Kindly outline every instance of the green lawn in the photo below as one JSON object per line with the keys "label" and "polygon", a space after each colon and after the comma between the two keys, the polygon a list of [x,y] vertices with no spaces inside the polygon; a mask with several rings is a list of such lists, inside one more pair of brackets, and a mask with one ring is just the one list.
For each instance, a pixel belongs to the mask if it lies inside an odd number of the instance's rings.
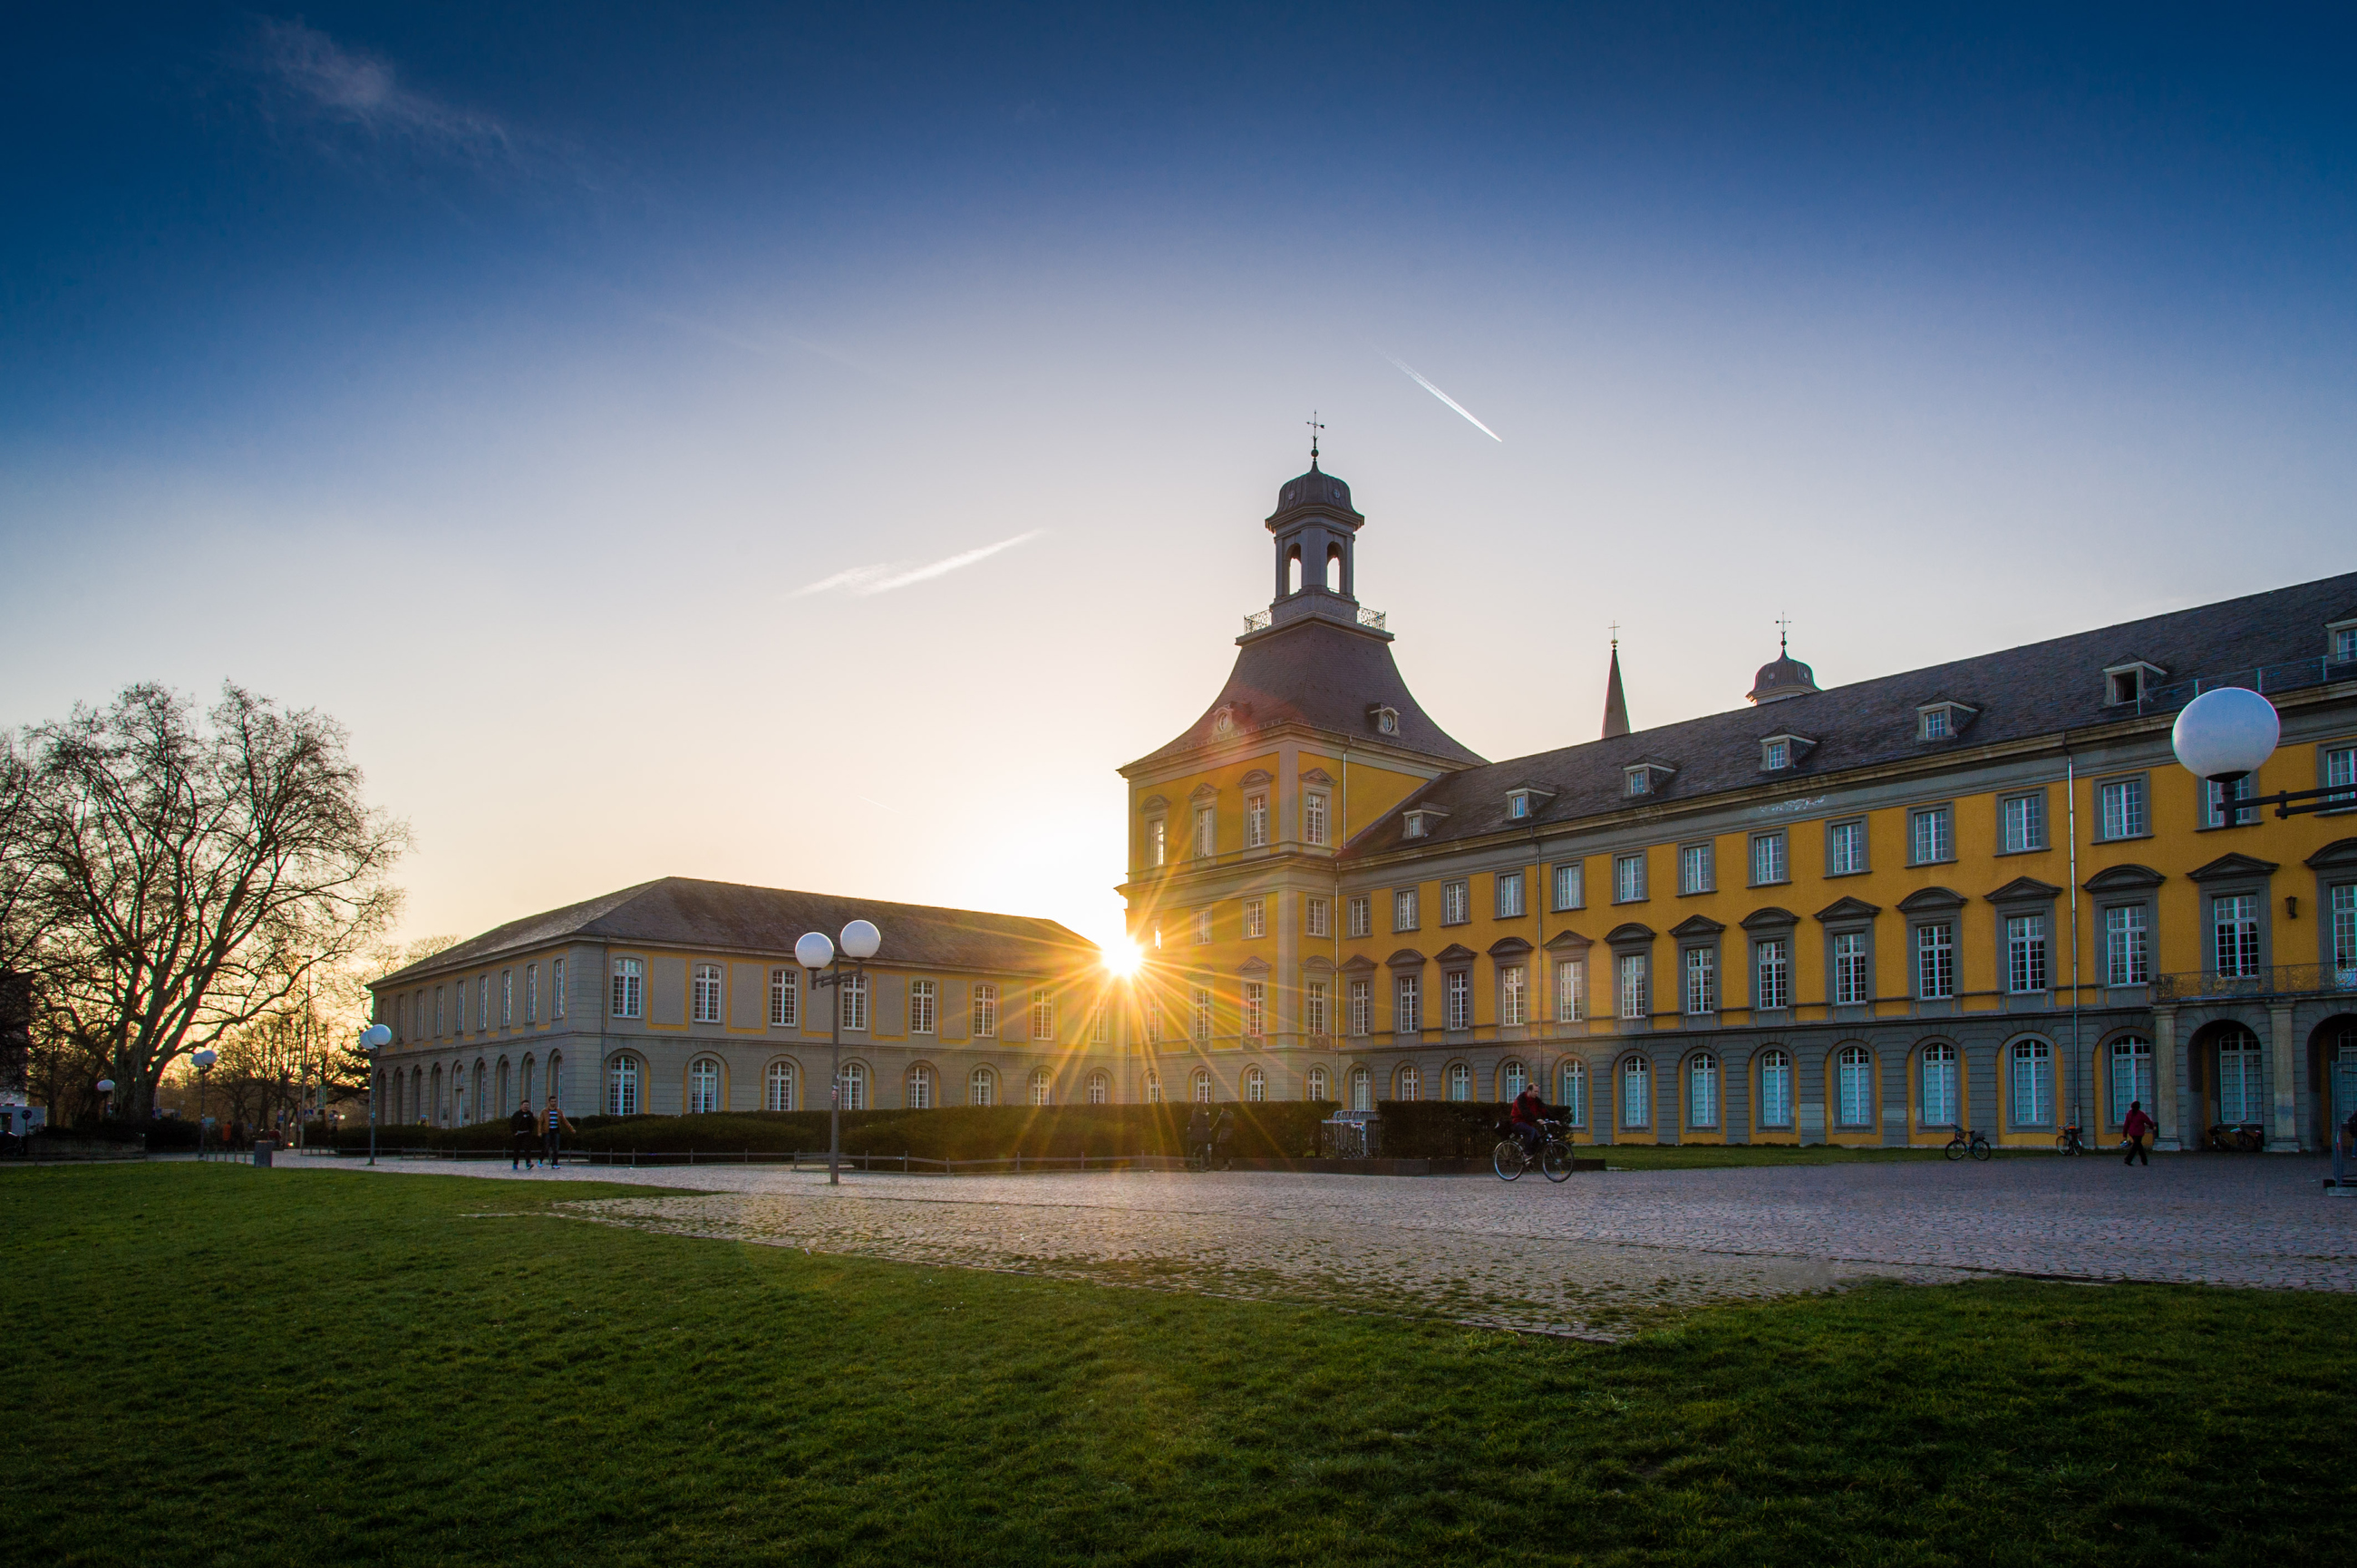
{"label": "green lawn", "polygon": [[2341,1547],[2357,1494],[2339,1437],[2357,1412],[2357,1301],[2333,1296],[2007,1282],[1932,1289],[1892,1287],[1700,1313],[1623,1348],[1602,1348],[1325,1311],[921,1268],[621,1230],[548,1216],[549,1203],[621,1189],[178,1165],[0,1173],[0,1312],[14,1356],[0,1436],[0,1527],[15,1563],[1152,1563],[2310,1562]]}

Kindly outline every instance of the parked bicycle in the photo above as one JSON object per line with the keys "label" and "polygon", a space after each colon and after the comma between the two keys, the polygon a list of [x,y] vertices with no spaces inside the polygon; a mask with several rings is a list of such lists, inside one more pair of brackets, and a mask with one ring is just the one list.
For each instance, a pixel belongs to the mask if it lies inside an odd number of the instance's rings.
{"label": "parked bicycle", "polygon": [[2244,1122],[2236,1124],[2217,1124],[2209,1128],[2204,1145],[2212,1151],[2263,1153],[2266,1145],[2265,1124],[2256,1122]]}
{"label": "parked bicycle", "polygon": [[1959,1125],[1954,1128],[1954,1135],[1945,1148],[1945,1158],[1953,1161],[1969,1157],[1977,1161],[1986,1161],[1992,1157],[1993,1150],[1984,1133],[1976,1131],[1969,1132]]}
{"label": "parked bicycle", "polygon": [[1509,1133],[1501,1136],[1493,1152],[1493,1169],[1501,1181],[1514,1181],[1535,1164],[1549,1181],[1561,1183],[1574,1172],[1574,1147],[1567,1135],[1566,1124],[1559,1122],[1542,1122],[1538,1152],[1534,1157],[1520,1137]]}
{"label": "parked bicycle", "polygon": [[2056,1154],[2062,1155],[2091,1155],[2096,1152],[2093,1146],[2084,1140],[2082,1127],[2072,1124],[2064,1127],[2055,1139]]}

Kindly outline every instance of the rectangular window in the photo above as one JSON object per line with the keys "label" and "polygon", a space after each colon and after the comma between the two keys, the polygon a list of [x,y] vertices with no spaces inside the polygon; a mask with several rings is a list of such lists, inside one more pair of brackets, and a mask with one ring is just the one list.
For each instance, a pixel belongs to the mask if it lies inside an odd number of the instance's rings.
{"label": "rectangular window", "polygon": [[1197,909],[1194,914],[1194,942],[1199,945],[1211,943],[1213,940],[1213,911],[1208,908]]}
{"label": "rectangular window", "polygon": [[2048,990],[2048,957],[2046,918],[2042,914],[2007,918],[2007,972],[2008,991],[2018,994],[2037,993]]}
{"label": "rectangular window", "polygon": [[1586,964],[1584,960],[1565,960],[1555,965],[1555,1021],[1562,1023],[1582,1022],[1587,1018],[1586,983]]}
{"label": "rectangular window", "polygon": [[1091,1010],[1089,1032],[1092,1043],[1101,1045],[1109,1043],[1109,1023],[1108,1009],[1101,1004]]}
{"label": "rectangular window", "polygon": [[1499,919],[1520,918],[1523,913],[1523,876],[1519,871],[1498,874],[1495,878],[1495,897],[1496,915]]}
{"label": "rectangular window", "polygon": [[2322,784],[2334,792],[2328,797],[2329,802],[2337,807],[2357,804],[2357,746],[2341,746],[2325,750],[2322,758]]}
{"label": "rectangular window", "polygon": [[2341,884],[2329,889],[2330,941],[2335,984],[2344,989],[2357,984],[2357,884]]}
{"label": "rectangular window", "polygon": [[1682,845],[1680,852],[1680,894],[1697,894],[1715,891],[1715,845],[1711,843]]}
{"label": "rectangular window", "polygon": [[525,966],[524,1017],[527,1024],[536,1023],[538,1019],[539,977],[539,965],[534,963]]}
{"label": "rectangular window", "polygon": [[791,968],[780,967],[771,969],[770,979],[770,1022],[772,1026],[794,1027],[799,1026],[799,972]]}
{"label": "rectangular window", "polygon": [[1859,874],[1867,870],[1866,824],[1861,819],[1831,823],[1828,828],[1827,875]]}
{"label": "rectangular window", "polygon": [[868,981],[866,976],[857,973],[842,977],[837,988],[842,1027],[847,1030],[863,1031],[868,1027]]}
{"label": "rectangular window", "polygon": [[1196,809],[1195,816],[1194,855],[1198,858],[1210,858],[1215,854],[1215,808],[1207,805]]}
{"label": "rectangular window", "polygon": [[1395,980],[1394,1017],[1394,1031],[1402,1033],[1420,1031],[1420,977],[1411,973],[1397,976]]}
{"label": "rectangular window", "polygon": [[1347,1031],[1352,1036],[1365,1036],[1372,1033],[1372,982],[1364,979],[1354,979],[1349,983]]}
{"label": "rectangular window", "polygon": [[1265,794],[1253,794],[1246,797],[1245,809],[1246,847],[1265,847],[1267,841],[1267,798]]}
{"label": "rectangular window", "polygon": [[2106,782],[2099,788],[2100,824],[2103,839],[2113,840],[2145,836],[2148,831],[2145,779],[2140,778]]}
{"label": "rectangular window", "polygon": [[936,983],[931,980],[914,980],[909,984],[909,1032],[915,1035],[932,1035],[935,1031],[937,995]]}
{"label": "rectangular window", "polygon": [[446,1033],[445,1023],[445,987],[438,985],[434,990],[434,1034],[438,1036]]}
{"label": "rectangular window", "polygon": [[1442,925],[1450,926],[1467,923],[1469,919],[1469,884],[1462,879],[1444,883]]}
{"label": "rectangular window", "polygon": [[1783,739],[1777,739],[1763,743],[1762,769],[1773,771],[1787,769],[1791,765],[1791,741]]}
{"label": "rectangular window", "polygon": [[641,1015],[643,968],[640,961],[630,958],[620,958],[614,961],[611,1004],[611,1015],[618,1018],[637,1018]]}
{"label": "rectangular window", "polygon": [[1469,972],[1455,969],[1445,975],[1445,1024],[1448,1030],[1458,1032],[1471,1030],[1473,1024]]}
{"label": "rectangular window", "polygon": [[486,1031],[490,1028],[490,976],[478,977],[476,983],[477,998],[478,1031]]}
{"label": "rectangular window", "polygon": [[563,1020],[566,1015],[565,961],[562,957],[551,961],[551,1016],[553,1020]]}
{"label": "rectangular window", "polygon": [[1411,888],[1394,891],[1394,932],[1413,931],[1419,928],[1418,891]]}
{"label": "rectangular window", "polygon": [[1618,985],[1617,998],[1619,1016],[1623,1019],[1641,1019],[1649,1015],[1647,956],[1640,952],[1620,955],[1617,967]]}
{"label": "rectangular window", "polygon": [[500,1023],[501,1029],[512,1026],[514,1009],[514,980],[513,970],[502,970],[500,976]]}
{"label": "rectangular window", "polygon": [[1789,881],[1788,837],[1784,831],[1753,834],[1750,843],[1751,882],[1753,886],[1777,885]]}
{"label": "rectangular window", "polygon": [[1755,970],[1754,1007],[1762,1010],[1784,1010],[1791,1006],[1791,962],[1789,943],[1784,938],[1760,940],[1755,949]]}
{"label": "rectangular window", "polygon": [[1163,819],[1156,818],[1147,823],[1148,862],[1151,866],[1159,867],[1166,865],[1168,857],[1167,823]]}
{"label": "rectangular window", "polygon": [[1304,1029],[1311,1036],[1323,1036],[1328,1031],[1328,983],[1322,981],[1312,981],[1306,983],[1304,996]]}
{"label": "rectangular window", "polygon": [[2212,900],[2215,972],[2223,977],[2254,978],[2260,973],[2260,940],[2257,899],[2254,895],[2219,897]]}
{"label": "rectangular window", "polygon": [[1518,1027],[1524,1026],[1528,1020],[1526,971],[1521,964],[1502,966],[1500,974],[1500,1024],[1504,1026]]}
{"label": "rectangular window", "polygon": [[1265,898],[1254,897],[1243,900],[1243,934],[1248,939],[1263,938],[1265,934]]}
{"label": "rectangular window", "polygon": [[1346,909],[1348,927],[1347,935],[1352,938],[1364,938],[1372,935],[1372,899],[1370,896],[1352,896],[1347,901]]}
{"label": "rectangular window", "polygon": [[1328,841],[1327,811],[1327,796],[1321,792],[1311,791],[1305,795],[1303,811],[1303,835],[1307,843],[1313,846],[1324,846]]}
{"label": "rectangular window", "polygon": [[1917,995],[1927,1000],[1951,999],[1954,993],[1954,959],[1953,927],[1948,923],[1922,925],[1916,930],[1917,965]]}
{"label": "rectangular window", "polygon": [[1832,943],[1835,1002],[1838,1004],[1860,1004],[1868,1001],[1870,993],[1866,935],[1859,931],[1835,936]]}
{"label": "rectangular window", "polygon": [[2104,912],[2106,983],[2113,986],[2139,985],[2150,983],[2147,908],[2140,904],[2108,908]]}
{"label": "rectangular window", "polygon": [[1584,862],[1575,861],[1557,865],[1553,869],[1553,908],[1556,912],[1584,908]]}
{"label": "rectangular window", "polygon": [[1329,921],[1329,901],[1327,897],[1312,896],[1305,899],[1305,929],[1308,936],[1314,938],[1324,938],[1330,935]]}
{"label": "rectangular window", "polygon": [[1213,1023],[1211,993],[1208,988],[1197,987],[1192,990],[1191,1004],[1193,1037],[1200,1042],[1211,1039]]}
{"label": "rectangular window", "polygon": [[[2248,800],[2255,791],[2254,776],[2246,775],[2229,785],[2211,780],[2203,780],[2202,787],[2204,794],[2203,825],[2212,829],[2227,825],[2227,812],[2230,802]],[[2259,821],[2259,812],[2255,809],[2233,810],[2232,825],[2254,825]]]}
{"label": "rectangular window", "polygon": [[2046,848],[2042,794],[2024,794],[2005,798],[2001,802],[2001,850],[2005,853],[2016,853]]}
{"label": "rectangular window", "polygon": [[692,1018],[695,1023],[719,1023],[722,1015],[722,972],[718,965],[701,964],[694,967],[692,986]]}
{"label": "rectangular window", "polygon": [[1245,981],[1243,987],[1243,1033],[1248,1037],[1258,1038],[1264,1036],[1265,1020],[1265,983],[1258,981]]}
{"label": "rectangular window", "polygon": [[1911,863],[1917,865],[1939,864],[1954,859],[1952,808],[1944,806],[1918,809],[1910,814],[1910,844]]}
{"label": "rectangular window", "polygon": [[1645,859],[1642,852],[1617,855],[1614,860],[1614,896],[1616,903],[1641,901],[1646,897],[1645,884]]}
{"label": "rectangular window", "polygon": [[1034,994],[1031,1010],[1030,1027],[1032,1038],[1035,1042],[1051,1042],[1055,1036],[1054,1007],[1051,999],[1044,995]]}
{"label": "rectangular window", "polygon": [[1763,1127],[1788,1128],[1792,1125],[1792,1069],[1790,1058],[1781,1050],[1770,1050],[1762,1054],[1760,1067],[1760,1121]]}
{"label": "rectangular window", "polygon": [[974,985],[972,996],[971,1033],[974,1038],[995,1038],[996,1034],[998,995],[996,984],[985,983]]}
{"label": "rectangular window", "polygon": [[467,1031],[467,983],[463,979],[454,983],[454,1001],[453,1027],[456,1033],[463,1036]]}
{"label": "rectangular window", "polygon": [[1707,1015],[1717,1012],[1716,952],[1709,948],[1691,948],[1684,953],[1684,1010],[1688,1015]]}

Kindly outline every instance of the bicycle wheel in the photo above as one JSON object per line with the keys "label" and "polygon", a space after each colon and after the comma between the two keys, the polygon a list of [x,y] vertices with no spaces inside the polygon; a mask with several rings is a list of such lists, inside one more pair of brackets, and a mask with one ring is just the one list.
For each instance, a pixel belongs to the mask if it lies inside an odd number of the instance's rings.
{"label": "bicycle wheel", "polygon": [[1970,1155],[1975,1161],[1987,1161],[1993,1156],[1993,1149],[1985,1138],[1975,1137],[1970,1146]]}
{"label": "bicycle wheel", "polygon": [[1520,1143],[1512,1138],[1499,1141],[1493,1151],[1493,1169],[1500,1179],[1510,1182],[1518,1179],[1526,1167],[1526,1157]]}
{"label": "bicycle wheel", "polygon": [[2054,1140],[2054,1152],[2059,1155],[2067,1155],[2075,1153],[2068,1134],[2057,1134]]}
{"label": "bicycle wheel", "polygon": [[1572,1145],[1561,1139],[1550,1139],[1544,1146],[1542,1156],[1542,1172],[1550,1182],[1560,1183],[1567,1179],[1574,1172],[1575,1151]]}
{"label": "bicycle wheel", "polygon": [[1950,1141],[1944,1147],[1945,1157],[1951,1161],[1957,1161],[1964,1158],[1967,1151],[1966,1140],[1960,1134]]}

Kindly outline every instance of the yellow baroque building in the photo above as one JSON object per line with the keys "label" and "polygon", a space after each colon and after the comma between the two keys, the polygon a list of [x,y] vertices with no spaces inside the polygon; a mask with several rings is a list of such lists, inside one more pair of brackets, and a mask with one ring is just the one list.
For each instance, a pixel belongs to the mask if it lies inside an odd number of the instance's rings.
{"label": "yellow baroque building", "polygon": [[1533,1082],[1593,1142],[1943,1144],[1960,1125],[2013,1145],[2050,1144],[2071,1122],[2110,1142],[2132,1099],[2158,1115],[2160,1147],[2192,1147],[2218,1126],[2256,1126],[2271,1149],[2316,1148],[2357,1103],[2357,830],[2350,815],[2239,811],[2172,759],[2173,716],[2200,689],[2255,684],[2281,713],[2283,745],[2244,793],[2347,784],[2357,814],[2357,575],[2347,575],[1829,690],[1781,651],[1736,710],[1633,734],[1620,713],[1617,655],[1602,739],[1489,764],[1442,731],[1405,687],[1383,618],[1356,601],[1354,550],[1364,518],[1314,458],[1271,514],[1275,594],[1250,620],[1226,687],[1175,740],[1128,766],[1128,929],[1145,951],[1132,1014],[1141,1098],[1194,1099],[1504,1100]]}

